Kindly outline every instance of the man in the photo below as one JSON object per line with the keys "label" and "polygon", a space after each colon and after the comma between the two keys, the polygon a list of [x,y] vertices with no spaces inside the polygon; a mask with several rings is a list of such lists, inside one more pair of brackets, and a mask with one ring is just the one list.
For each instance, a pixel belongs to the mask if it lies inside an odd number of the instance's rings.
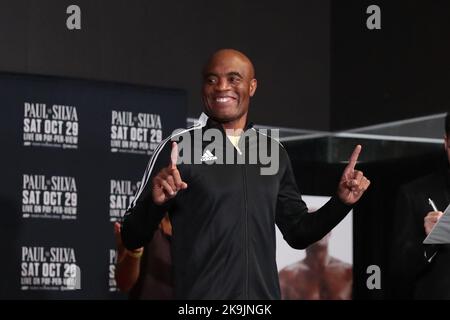
{"label": "man", "polygon": [[[203,69],[203,98],[205,114],[201,116],[197,125],[172,136],[172,140],[181,140],[182,150],[179,154],[177,143],[167,139],[157,148],[148,166],[139,190],[124,219],[122,237],[125,246],[131,250],[139,247],[150,240],[164,212],[169,212],[173,230],[172,243],[172,258],[174,269],[175,296],[179,299],[280,299],[280,291],[275,256],[275,222],[280,229],[286,241],[294,248],[303,248],[325,236],[348,212],[350,208],[362,195],[371,182],[360,172],[354,169],[361,147],[356,147],[340,181],[336,195],[314,215],[310,215],[297,189],[287,152],[280,144],[255,130],[248,121],[249,103],[257,88],[253,65],[245,55],[235,50],[223,49],[213,54]],[[269,163],[278,169],[267,174],[265,160],[261,157],[253,162],[255,155],[270,150],[271,155]],[[209,136],[214,136],[214,147],[210,141]],[[203,138],[198,144],[198,136]]]}
{"label": "man", "polygon": [[[443,210],[450,204],[450,173],[447,161],[446,166],[429,175],[420,178],[401,187],[398,195],[395,216],[396,221],[395,225],[398,235],[395,241],[392,254],[393,271],[396,279],[396,285],[394,289],[395,295],[401,298],[430,299],[450,299],[450,277],[447,270],[450,266],[450,245],[423,245],[424,240],[443,213],[439,210]],[[445,121],[444,147],[448,161],[450,161],[450,115],[447,114]],[[438,210],[431,208],[428,198],[434,202]]]}
{"label": "man", "polygon": [[352,285],[353,281],[352,274],[352,266],[328,254],[328,245],[331,234],[331,232],[322,239],[306,248],[306,257],[302,260],[286,267],[281,270],[279,274],[282,299],[287,300],[350,300],[352,297]]}

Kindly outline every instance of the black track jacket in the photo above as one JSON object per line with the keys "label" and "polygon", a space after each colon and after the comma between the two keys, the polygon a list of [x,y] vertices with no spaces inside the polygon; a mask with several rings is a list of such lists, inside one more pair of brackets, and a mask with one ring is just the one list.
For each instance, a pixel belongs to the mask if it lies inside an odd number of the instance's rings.
{"label": "black track jacket", "polygon": [[[227,139],[223,139],[222,150],[209,148],[210,141],[204,141],[196,146],[192,140],[190,160],[196,160],[197,164],[182,163],[177,165],[183,181],[187,183],[188,188],[178,192],[177,196],[162,206],[153,203],[151,192],[152,178],[164,167],[169,165],[172,140],[182,137],[192,138],[196,134],[204,134],[208,128],[224,133],[220,125],[202,114],[197,125],[163,141],[153,154],[134,200],[125,214],[122,226],[122,237],[125,247],[133,249],[143,246],[151,239],[165,212],[169,212],[173,230],[171,253],[176,299],[281,299],[276,261],[275,223],[279,227],[285,239],[292,248],[302,249],[319,240],[344,218],[350,209],[335,196],[314,214],[309,213],[296,184],[287,152],[279,143],[248,125],[239,142],[241,155]],[[262,143],[278,149],[279,170],[274,175],[262,175],[260,169],[266,165],[258,161],[252,164],[248,157]],[[219,164],[230,151],[241,162],[233,164]],[[186,154],[186,148],[179,153]]]}

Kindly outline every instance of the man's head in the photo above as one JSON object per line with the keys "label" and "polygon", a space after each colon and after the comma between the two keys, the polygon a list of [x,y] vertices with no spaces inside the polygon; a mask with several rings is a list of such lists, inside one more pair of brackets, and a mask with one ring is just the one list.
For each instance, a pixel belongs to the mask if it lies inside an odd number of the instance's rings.
{"label": "man's head", "polygon": [[240,52],[232,49],[223,49],[214,53],[203,68],[203,77],[202,96],[206,113],[213,119],[223,124],[238,124],[242,125],[246,122],[250,99],[254,94],[258,83],[254,77],[254,68],[250,59]]}
{"label": "man's head", "polygon": [[447,114],[445,120],[445,139],[444,141],[445,149],[449,163],[450,161],[450,112],[447,112]]}

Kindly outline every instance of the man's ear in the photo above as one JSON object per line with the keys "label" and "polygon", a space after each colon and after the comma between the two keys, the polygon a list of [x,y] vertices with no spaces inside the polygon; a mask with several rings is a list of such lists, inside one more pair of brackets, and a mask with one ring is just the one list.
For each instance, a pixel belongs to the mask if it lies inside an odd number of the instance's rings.
{"label": "man's ear", "polygon": [[255,93],[257,86],[257,81],[256,79],[252,79],[250,83],[250,98],[251,96],[252,98]]}

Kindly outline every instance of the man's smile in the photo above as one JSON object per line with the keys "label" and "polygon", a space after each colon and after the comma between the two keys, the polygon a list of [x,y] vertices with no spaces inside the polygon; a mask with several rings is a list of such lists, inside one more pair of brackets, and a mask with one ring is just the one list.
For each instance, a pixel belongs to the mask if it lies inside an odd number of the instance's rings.
{"label": "man's smile", "polygon": [[213,100],[216,102],[223,103],[225,103],[236,100],[235,98],[226,96],[227,97],[217,97]]}
{"label": "man's smile", "polygon": [[233,105],[237,102],[238,98],[234,95],[230,94],[222,94],[218,95],[213,95],[211,98],[213,107],[227,107]]}

